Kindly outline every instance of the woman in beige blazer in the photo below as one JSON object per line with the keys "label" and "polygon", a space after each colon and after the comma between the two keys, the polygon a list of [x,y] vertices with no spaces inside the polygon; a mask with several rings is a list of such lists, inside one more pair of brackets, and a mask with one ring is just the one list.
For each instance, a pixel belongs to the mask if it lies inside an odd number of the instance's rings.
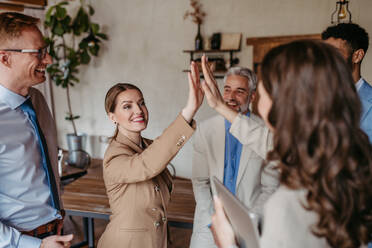
{"label": "woman in beige blazer", "polygon": [[[281,247],[286,248],[326,248],[330,247],[339,248],[364,247],[372,238],[372,147],[367,136],[360,128],[361,104],[355,88],[349,66],[335,48],[318,41],[299,41],[273,48],[264,58],[261,69],[262,80],[257,88],[260,95],[258,106],[260,114],[274,134],[273,150],[268,156],[269,160],[279,160],[280,179],[281,185],[265,205],[263,231],[260,241],[261,248]],[[221,202],[217,199],[215,203],[216,215],[212,218],[216,244],[221,248],[235,247],[234,234],[224,214]],[[224,112],[221,108],[216,91],[208,90],[217,88],[211,77],[206,76],[209,87],[203,87],[207,98],[217,111]],[[204,75],[211,73],[204,70]],[[245,137],[239,137],[242,141]]]}
{"label": "woman in beige blazer", "polygon": [[203,101],[203,95],[199,83],[199,75],[194,73],[196,64],[192,64],[191,69],[193,73],[189,75],[189,97],[186,106],[171,125],[158,138],[153,141],[143,138],[140,133],[147,127],[148,113],[141,91],[135,86],[130,84],[117,84],[108,91],[105,101],[105,107],[109,117],[117,125],[116,132],[109,145],[104,156],[103,167],[103,175],[112,213],[110,221],[98,243],[98,247],[107,248],[123,247],[128,248],[167,248],[167,208],[170,198],[170,193],[172,189],[172,177],[166,168],[168,164],[194,132],[195,124],[193,117]]}

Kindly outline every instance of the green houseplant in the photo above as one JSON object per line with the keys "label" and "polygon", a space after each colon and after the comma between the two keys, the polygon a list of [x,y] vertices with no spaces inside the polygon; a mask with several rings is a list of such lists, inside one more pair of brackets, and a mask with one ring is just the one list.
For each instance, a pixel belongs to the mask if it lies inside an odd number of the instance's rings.
{"label": "green houseplant", "polygon": [[91,17],[95,14],[92,6],[85,4],[84,0],[80,0],[80,6],[75,16],[69,15],[67,7],[70,2],[64,1],[52,6],[47,10],[44,23],[49,35],[45,39],[49,47],[49,52],[54,61],[47,69],[52,81],[58,86],[66,89],[66,93],[68,109],[67,115],[65,119],[71,122],[74,134],[78,134],[74,120],[80,117],[79,115],[74,115],[71,107],[70,88],[79,83],[78,74],[80,66],[89,64],[91,60],[91,56],[98,56],[101,42],[107,39],[107,35],[100,31],[100,25],[91,21]]}
{"label": "green houseplant", "polygon": [[[94,10],[92,6],[85,3],[84,0],[79,0],[78,10],[74,16],[70,15],[69,1],[62,1],[52,6],[47,10],[44,23],[48,35],[44,38],[49,48],[49,53],[54,61],[47,69],[51,79],[56,85],[66,89],[67,105],[67,114],[65,119],[71,122],[73,129],[73,133],[67,135],[67,139],[69,150],[69,163],[79,166],[79,162],[83,156],[87,155],[83,150],[85,136],[78,134],[76,127],[75,122],[80,116],[73,113],[71,104],[70,89],[79,81],[78,75],[80,66],[89,64],[92,56],[98,56],[101,44],[103,40],[107,40],[107,35],[100,31],[100,25],[92,21],[91,18],[94,14]],[[71,153],[71,151],[78,151],[78,153]]]}

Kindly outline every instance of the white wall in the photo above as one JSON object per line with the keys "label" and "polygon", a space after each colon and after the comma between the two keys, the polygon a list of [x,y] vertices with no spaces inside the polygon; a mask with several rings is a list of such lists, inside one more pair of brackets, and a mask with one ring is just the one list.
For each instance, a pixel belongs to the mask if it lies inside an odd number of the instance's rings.
{"label": "white wall", "polygon": [[[104,109],[104,99],[106,91],[116,82],[133,82],[142,89],[150,112],[150,122],[143,136],[150,138],[156,138],[176,116],[185,104],[188,90],[186,74],[181,71],[188,66],[189,55],[182,53],[182,49],[192,49],[197,26],[189,20],[183,20],[183,13],[190,8],[188,0],[111,0],[109,1],[90,1],[96,11],[94,20],[100,23],[110,38],[101,51],[99,58],[95,59],[89,66],[82,69],[80,76],[81,83],[72,90],[72,102],[75,113],[83,117],[77,121],[77,128],[91,136],[87,149],[95,157],[102,157],[106,145],[99,142],[99,136],[111,136],[114,127],[106,117]],[[330,23],[330,16],[334,9],[336,0],[201,0],[207,16],[202,27],[202,34],[205,38],[216,32],[243,32],[242,51],[236,55],[241,61],[240,65],[252,67],[252,48],[245,45],[245,39],[249,37],[306,34],[321,33]],[[73,129],[64,119],[67,109],[64,89],[53,87],[56,109],[56,117],[60,145],[66,147],[65,134]],[[372,37],[372,0],[352,0],[350,4],[354,22],[360,24]],[[189,177],[191,173],[192,149],[192,141],[187,143],[174,160],[178,175]],[[364,61],[362,73],[367,80],[372,81],[372,54],[370,50]],[[203,120],[215,114],[205,104],[195,118],[199,121]]]}

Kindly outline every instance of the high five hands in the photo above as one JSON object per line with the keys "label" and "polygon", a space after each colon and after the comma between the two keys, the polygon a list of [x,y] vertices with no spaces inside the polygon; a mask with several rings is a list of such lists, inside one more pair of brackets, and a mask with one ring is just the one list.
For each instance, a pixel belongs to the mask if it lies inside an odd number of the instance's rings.
{"label": "high five hands", "polygon": [[187,103],[185,107],[182,111],[182,114],[186,121],[191,122],[195,114],[203,102],[204,94],[206,98],[208,105],[215,110],[230,122],[233,122],[238,113],[235,110],[231,109],[226,105],[220,92],[216,81],[210,68],[208,64],[207,58],[204,54],[201,59],[202,63],[202,69],[205,80],[201,84],[200,79],[200,74],[197,66],[195,62],[191,62],[190,68],[190,72],[188,73],[189,93],[188,99]]}

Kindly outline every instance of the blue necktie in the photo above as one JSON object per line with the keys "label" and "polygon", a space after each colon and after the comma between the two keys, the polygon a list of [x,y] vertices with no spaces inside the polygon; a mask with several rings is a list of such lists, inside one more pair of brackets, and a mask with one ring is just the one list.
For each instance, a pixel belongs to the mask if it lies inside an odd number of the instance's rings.
{"label": "blue necktie", "polygon": [[51,194],[52,201],[53,207],[59,210],[61,209],[59,199],[57,185],[56,187],[56,182],[49,158],[47,146],[46,141],[41,129],[37,120],[36,114],[31,102],[30,98],[23,103],[20,107],[30,120],[36,133],[39,143],[42,158],[42,162],[47,178]]}

